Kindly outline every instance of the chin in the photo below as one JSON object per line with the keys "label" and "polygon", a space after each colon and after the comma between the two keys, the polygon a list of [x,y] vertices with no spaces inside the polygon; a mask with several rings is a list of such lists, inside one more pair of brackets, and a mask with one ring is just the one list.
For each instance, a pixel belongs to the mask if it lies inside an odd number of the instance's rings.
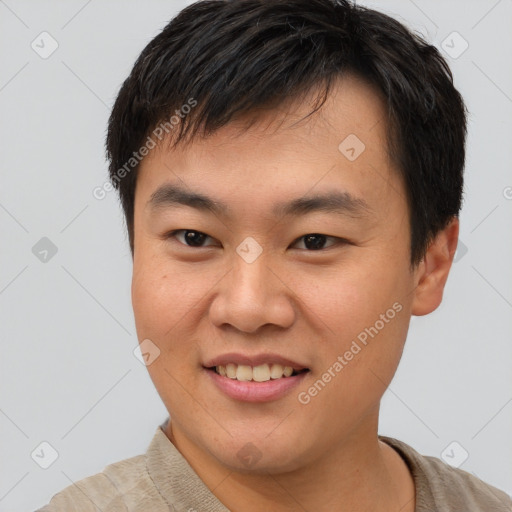
{"label": "chin", "polygon": [[273,438],[273,434],[264,434],[260,433],[253,435],[246,434],[231,437],[226,435],[224,443],[214,442],[207,447],[208,451],[224,466],[230,470],[240,473],[263,474],[278,474],[293,471],[304,465],[305,447],[300,445],[300,436],[296,438],[285,431],[279,437]]}

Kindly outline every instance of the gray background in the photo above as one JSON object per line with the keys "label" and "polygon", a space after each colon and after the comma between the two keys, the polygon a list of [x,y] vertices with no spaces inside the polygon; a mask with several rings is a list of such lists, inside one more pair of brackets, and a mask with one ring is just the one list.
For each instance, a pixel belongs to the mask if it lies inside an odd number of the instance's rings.
{"label": "gray background", "polygon": [[[77,480],[101,471],[108,464],[145,452],[157,426],[167,415],[144,367],[132,353],[137,344],[130,299],[131,260],[121,212],[114,192],[101,201],[93,198],[92,189],[105,183],[104,137],[107,118],[117,91],[141,50],[186,2],[172,1],[0,1],[0,70],[1,168],[0,217],[2,247],[0,254],[0,326],[2,349],[0,376],[0,416],[1,438],[0,511],[30,511],[48,502],[52,495]],[[421,452],[439,457],[444,453],[456,464],[469,455],[460,467],[511,493],[512,489],[512,346],[511,339],[512,317],[512,71],[509,58],[512,53],[512,0],[467,1],[388,0],[364,3],[394,15],[452,56],[446,55],[470,111],[465,203],[461,218],[461,243],[441,308],[427,317],[413,319],[401,366],[383,401],[380,433],[402,439]],[[51,50],[51,41],[38,35],[45,30],[58,42],[58,49],[45,60],[31,48],[32,41],[40,52]],[[53,452],[42,441],[54,447],[59,457],[48,469],[41,469]],[[43,237],[47,237],[58,250],[53,254]]]}

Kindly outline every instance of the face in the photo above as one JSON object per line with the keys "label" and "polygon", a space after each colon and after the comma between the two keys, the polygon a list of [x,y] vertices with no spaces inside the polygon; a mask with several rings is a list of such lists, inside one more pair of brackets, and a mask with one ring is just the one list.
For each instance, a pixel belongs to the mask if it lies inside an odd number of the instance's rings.
{"label": "face", "polygon": [[398,365],[409,325],[418,275],[410,266],[410,225],[404,187],[386,152],[385,105],[370,87],[350,76],[337,83],[322,110],[299,122],[311,109],[307,102],[262,115],[248,131],[241,132],[241,121],[233,122],[209,137],[172,150],[156,147],[141,164],[136,189],[134,225],[135,242],[132,293],[138,340],[150,340],[161,352],[147,369],[170,415],[173,437],[191,444],[204,455],[233,470],[276,472],[293,470],[327,456],[350,441],[376,434],[379,402]]}

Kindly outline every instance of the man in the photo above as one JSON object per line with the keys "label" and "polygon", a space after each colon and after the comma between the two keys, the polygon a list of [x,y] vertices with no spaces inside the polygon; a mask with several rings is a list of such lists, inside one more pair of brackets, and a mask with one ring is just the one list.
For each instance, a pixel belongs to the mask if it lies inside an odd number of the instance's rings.
{"label": "man", "polygon": [[116,463],[57,494],[43,511],[97,510],[259,511],[512,511],[512,502],[505,493],[435,458],[425,457],[398,440],[378,436],[379,403],[400,361],[411,315],[427,315],[439,306],[457,244],[467,113],[447,66],[436,50],[386,15],[339,0],[213,0],[196,3],[183,10],[143,51],[118,96],[109,123],[107,141],[111,183],[120,190],[133,258],[132,298],[138,337],[148,357],[148,371],[171,417],[159,426],[146,454]]}

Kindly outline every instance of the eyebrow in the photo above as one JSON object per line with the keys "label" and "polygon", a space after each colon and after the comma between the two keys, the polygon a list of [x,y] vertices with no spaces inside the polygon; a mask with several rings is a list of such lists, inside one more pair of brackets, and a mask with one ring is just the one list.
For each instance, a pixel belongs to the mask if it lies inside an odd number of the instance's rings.
{"label": "eyebrow", "polygon": [[224,204],[199,193],[189,191],[179,186],[170,184],[164,184],[155,191],[151,196],[146,205],[152,211],[182,205],[191,207],[203,211],[208,211],[214,214],[227,216],[229,208]]}
{"label": "eyebrow", "polygon": [[[334,191],[326,193],[310,195],[294,199],[289,201],[276,204],[272,211],[275,216],[300,215],[316,212],[334,213],[357,217],[364,216],[373,211],[363,199],[355,197],[346,191]],[[146,205],[153,211],[180,206],[186,206],[217,215],[228,217],[231,209],[225,204],[200,193],[189,191],[177,185],[169,184],[164,184],[152,194]]]}

